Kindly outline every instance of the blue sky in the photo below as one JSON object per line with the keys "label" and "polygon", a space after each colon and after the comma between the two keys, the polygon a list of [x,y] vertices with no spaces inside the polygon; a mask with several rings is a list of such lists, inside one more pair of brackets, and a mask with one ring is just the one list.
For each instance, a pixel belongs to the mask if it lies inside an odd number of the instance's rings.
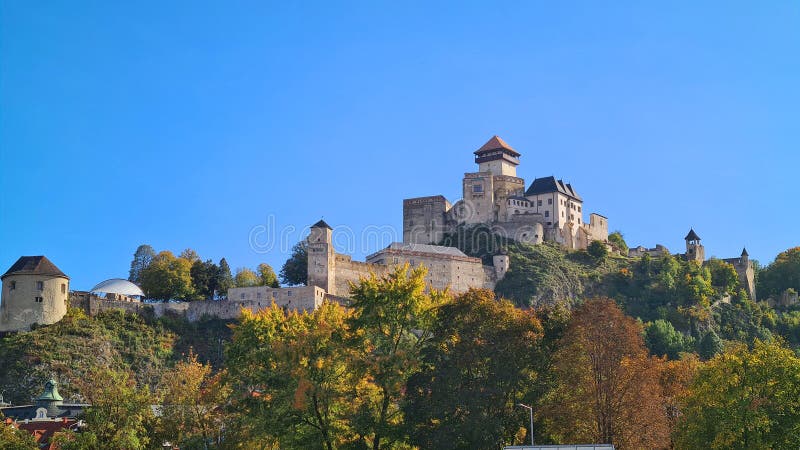
{"label": "blue sky", "polygon": [[[798,245],[798,147],[800,143],[800,5],[796,2],[451,2],[136,2],[7,0],[0,7],[0,271],[22,255],[45,254],[72,277],[72,288],[85,289],[106,278],[126,277],[132,253],[141,242],[176,252],[192,246],[204,259],[226,257],[233,268],[267,262],[278,269],[287,257],[277,239],[282,229],[289,245],[301,237],[301,228],[323,217],[333,226],[348,225],[356,237],[368,226],[401,228],[402,198],[438,194],[457,201],[463,173],[475,170],[471,153],[496,133],[522,154],[518,174],[527,180],[551,174],[570,182],[585,199],[585,210],[603,213],[631,245],[660,243],[678,252],[690,226],[703,238],[708,256],[733,257],[746,245],[752,257],[768,264],[781,250]],[[356,259],[377,249],[354,245]]]}

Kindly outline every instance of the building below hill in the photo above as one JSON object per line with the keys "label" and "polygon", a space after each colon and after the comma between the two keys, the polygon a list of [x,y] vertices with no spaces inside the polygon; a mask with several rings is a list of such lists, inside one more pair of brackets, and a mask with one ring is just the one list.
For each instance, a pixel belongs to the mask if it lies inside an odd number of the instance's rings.
{"label": "building below hill", "polygon": [[439,244],[446,234],[454,232],[459,225],[483,225],[489,227],[493,233],[521,242],[536,244],[546,241],[556,242],[568,249],[585,249],[594,240],[608,242],[608,219],[600,214],[590,213],[588,224],[583,217],[583,200],[572,185],[552,176],[535,179],[526,190],[524,178],[517,177],[520,154],[496,135],[474,153],[478,171],[464,174],[462,185],[462,199],[451,205],[442,195],[405,199],[403,203],[403,242],[411,244]]}
{"label": "building below hill", "polygon": [[51,438],[57,432],[64,430],[77,430],[82,424],[78,417],[89,404],[65,403],[58,391],[56,381],[50,378],[45,384],[44,392],[35,399],[33,404],[16,406],[8,405],[0,406],[0,412],[6,417],[4,425],[14,427],[31,433],[40,448],[47,448]]}

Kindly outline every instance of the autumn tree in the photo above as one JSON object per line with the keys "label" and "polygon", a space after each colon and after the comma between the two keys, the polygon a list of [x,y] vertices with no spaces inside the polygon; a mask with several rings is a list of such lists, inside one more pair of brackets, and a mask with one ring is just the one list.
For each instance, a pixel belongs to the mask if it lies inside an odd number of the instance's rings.
{"label": "autumn tree", "polygon": [[[690,387],[698,372],[702,364],[696,354],[688,353],[683,353],[680,360],[673,360],[665,361],[661,367],[659,381],[662,391],[664,399],[664,409],[666,413],[670,435],[673,436],[675,431],[682,416],[682,403],[688,392]],[[671,440],[669,448],[675,448],[675,442]]]}
{"label": "autumn tree", "polygon": [[554,357],[555,386],[548,394],[541,412],[545,425],[555,439],[565,442],[593,442],[615,444],[618,449],[665,448],[669,440],[669,430],[659,378],[659,360],[648,356],[641,334],[641,327],[634,319],[627,317],[613,301],[605,299],[588,300],[576,310]]}
{"label": "autumn tree", "polygon": [[6,450],[37,450],[39,447],[34,439],[33,435],[26,431],[21,430],[14,425],[3,423],[4,416],[0,412],[0,448]]}
{"label": "autumn tree", "polygon": [[265,263],[260,263],[257,268],[257,274],[259,278],[259,286],[266,286],[276,288],[280,286],[276,275],[273,269],[270,265]]}
{"label": "autumn tree", "polygon": [[153,248],[150,245],[144,244],[138,247],[135,252],[131,263],[128,280],[136,284],[141,284],[141,274],[150,264],[156,254]]}
{"label": "autumn tree", "polygon": [[745,344],[732,345],[700,369],[686,397],[676,442],[678,448],[736,449],[800,449],[800,359],[794,352],[778,343],[756,341],[751,351]]}
{"label": "autumn tree", "polygon": [[248,392],[246,396],[237,398],[234,407],[240,414],[239,427],[248,432],[235,434],[265,442],[272,442],[282,448],[324,448],[328,450],[342,448],[356,439],[352,424],[358,402],[357,390],[370,388],[350,371],[351,350],[347,341],[347,310],[337,304],[327,302],[311,313],[285,312],[275,304],[254,314],[244,309],[240,324],[235,327],[232,341],[227,350],[229,378],[236,391]]}
{"label": "autumn tree", "polygon": [[427,293],[425,289],[425,276],[428,270],[423,266],[411,268],[406,264],[381,277],[373,275],[351,286],[351,306],[353,314],[349,321],[354,337],[352,347],[355,351],[355,367],[376,386],[374,395],[362,399],[363,403],[355,420],[364,444],[375,450],[386,448],[399,439],[403,421],[400,405],[403,400],[407,379],[419,370],[421,362],[421,351],[432,336],[436,308],[446,297],[445,293],[434,291]]}
{"label": "autumn tree", "polygon": [[290,256],[281,268],[280,277],[282,283],[290,285],[303,285],[307,284],[308,272],[308,242],[304,239],[294,245]]}
{"label": "autumn tree", "polygon": [[201,259],[198,253],[194,250],[190,248],[186,248],[179,254],[179,258],[182,258],[188,261],[193,264],[194,262],[198,261],[202,260]]}
{"label": "autumn tree", "polygon": [[81,433],[62,433],[54,439],[61,450],[82,450],[108,448],[114,448],[135,450],[148,448],[154,419],[151,407],[153,403],[149,390],[145,387],[138,387],[129,373],[115,371],[107,367],[98,367],[90,370],[86,377],[77,381],[81,393],[90,405],[83,413],[87,428]]}
{"label": "autumn tree", "polygon": [[519,430],[528,428],[527,415],[522,413],[517,404],[537,376],[534,370],[542,333],[542,326],[532,312],[519,310],[506,300],[496,300],[493,292],[488,290],[470,290],[439,307],[431,339],[423,351],[422,369],[411,377],[408,383],[404,413],[412,444],[420,448],[483,449],[496,449],[499,443],[512,443]]}
{"label": "autumn tree", "polygon": [[217,448],[222,442],[222,431],[225,427],[225,418],[224,409],[230,390],[221,381],[221,376],[213,374],[211,366],[198,362],[196,354],[191,351],[186,359],[177,363],[174,368],[164,373],[159,384],[159,391],[161,402],[161,417],[159,422],[157,435],[164,441],[171,442],[183,448]]}
{"label": "autumn tree", "polygon": [[162,251],[155,256],[152,261],[141,273],[141,285],[148,298],[165,301],[175,299],[190,300],[194,293],[191,276],[191,270],[192,264],[185,258],[176,258],[170,251]]}
{"label": "autumn tree", "polygon": [[238,268],[234,277],[234,281],[235,287],[250,287],[259,285],[259,278],[257,274],[248,268]]}

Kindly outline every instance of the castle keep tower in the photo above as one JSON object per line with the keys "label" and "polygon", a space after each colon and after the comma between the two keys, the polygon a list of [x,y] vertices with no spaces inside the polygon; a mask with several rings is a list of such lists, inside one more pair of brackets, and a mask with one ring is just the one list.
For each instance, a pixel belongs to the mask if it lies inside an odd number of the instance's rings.
{"label": "castle keep tower", "polygon": [[473,153],[480,172],[472,173],[466,173],[463,180],[463,204],[459,207],[463,210],[456,212],[465,223],[485,223],[496,222],[507,215],[507,199],[511,196],[522,196],[524,189],[524,180],[517,177],[516,168],[519,164],[519,153],[497,136],[493,137]]}
{"label": "castle keep tower", "polygon": [[308,238],[308,276],[307,285],[320,287],[330,294],[335,295],[335,253],[332,242],[332,229],[323,219],[311,226],[310,234]]}
{"label": "castle keep tower", "polygon": [[62,272],[50,261],[44,256],[21,256],[2,277],[2,294],[0,304],[0,332],[17,331],[28,331],[33,324],[43,325],[57,323],[66,313],[69,288],[69,277]]}
{"label": "castle keep tower", "polygon": [[700,238],[692,228],[685,238],[686,244],[686,250],[685,257],[687,261],[695,261],[701,264],[705,261],[705,254],[703,245],[700,242]]}

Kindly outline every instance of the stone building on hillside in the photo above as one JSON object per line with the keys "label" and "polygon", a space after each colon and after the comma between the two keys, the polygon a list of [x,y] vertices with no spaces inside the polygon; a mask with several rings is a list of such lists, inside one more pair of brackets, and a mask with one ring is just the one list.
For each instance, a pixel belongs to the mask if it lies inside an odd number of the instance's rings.
{"label": "stone building on hillside", "polygon": [[524,179],[517,176],[520,154],[496,135],[474,153],[478,171],[464,174],[462,185],[462,199],[451,205],[442,195],[406,199],[403,203],[403,242],[410,244],[438,244],[446,233],[453,232],[458,225],[486,225],[495,233],[518,241],[536,244],[546,241],[557,242],[569,249],[585,249],[594,239],[606,243],[608,236],[608,221],[606,217],[595,213],[590,214],[588,224],[583,217],[583,200],[572,185],[552,176],[535,179],[526,190]]}
{"label": "stone building on hillside", "polygon": [[[721,260],[732,265],[736,271],[742,289],[744,289],[750,299],[756,301],[755,280],[755,269],[752,261],[749,260],[749,256],[745,248],[743,248],[741,255],[735,258],[726,258]],[[700,264],[704,264],[708,261],[705,258],[705,250],[697,233],[692,228],[685,237],[686,247],[686,252],[678,256],[688,261],[694,261]]]}
{"label": "stone building on hillside", "polygon": [[494,255],[492,266],[483,265],[481,258],[469,257],[456,248],[425,244],[395,243],[368,256],[364,262],[353,261],[351,256],[338,253],[334,250],[332,236],[333,230],[325,221],[321,220],[312,226],[308,239],[308,286],[279,288],[255,287],[231,288],[227,294],[230,301],[274,300],[277,305],[288,309],[303,310],[314,310],[324,299],[346,303],[350,293],[350,283],[373,274],[380,276],[388,273],[396,267],[407,263],[412,267],[423,265],[428,269],[426,284],[437,290],[448,288],[453,292],[464,292],[471,288],[484,288],[493,289],[496,283],[503,278],[509,267],[508,255]]}
{"label": "stone building on hillside", "polygon": [[56,323],[66,314],[68,302],[69,288],[69,277],[44,256],[21,256],[0,279],[2,283],[2,293],[0,299],[0,332],[7,332],[26,331],[36,324],[43,325]]}

